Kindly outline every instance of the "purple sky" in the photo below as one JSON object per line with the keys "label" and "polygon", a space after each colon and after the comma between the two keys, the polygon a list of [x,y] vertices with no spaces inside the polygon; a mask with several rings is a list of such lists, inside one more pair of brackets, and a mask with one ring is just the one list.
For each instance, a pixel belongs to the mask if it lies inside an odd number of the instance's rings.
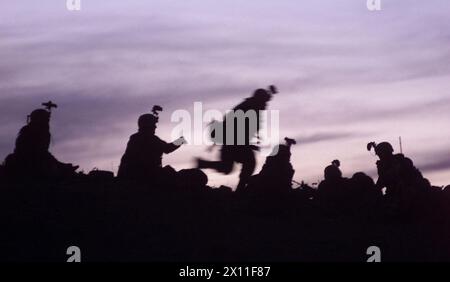
{"label": "purple sky", "polygon": [[[450,4],[444,0],[382,0],[382,11],[368,12],[365,0],[333,1],[276,1],[272,0],[182,1],[142,1],[82,0],[82,11],[67,12],[64,0],[29,1],[25,0],[0,0],[0,160],[12,151],[15,137],[30,111],[49,99],[58,103],[52,122],[53,141],[51,151],[61,160],[79,164],[86,172],[95,167],[110,170],[117,167],[129,137],[136,129],[136,118],[157,103],[165,107],[157,133],[169,142],[171,129],[176,125],[170,122],[170,114],[177,109],[191,110],[195,101],[201,101],[205,109],[229,109],[251,94],[252,90],[274,83],[281,91],[270,104],[270,109],[280,110],[280,136],[296,137],[300,144],[294,147],[292,160],[296,170],[295,179],[313,182],[320,178],[324,167],[336,158],[341,160],[344,176],[350,176],[357,171],[374,172],[376,157],[364,149],[368,141],[390,141],[398,150],[398,136],[402,135],[404,151],[435,185],[450,184],[450,49]],[[208,153],[205,146],[185,146],[163,160],[178,169],[194,166],[193,157],[217,158],[217,152]],[[229,176],[210,173],[210,185],[236,185],[236,173]],[[264,163],[260,157],[258,168]]]}

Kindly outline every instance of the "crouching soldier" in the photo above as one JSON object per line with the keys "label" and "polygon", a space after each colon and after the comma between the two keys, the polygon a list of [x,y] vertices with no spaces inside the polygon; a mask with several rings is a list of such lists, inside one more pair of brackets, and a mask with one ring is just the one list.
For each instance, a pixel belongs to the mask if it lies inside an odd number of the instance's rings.
{"label": "crouching soldier", "polygon": [[276,155],[275,153],[267,157],[262,169],[260,173],[252,177],[248,186],[248,190],[254,192],[259,191],[279,193],[289,193],[292,189],[292,182],[295,171],[290,161],[291,153],[291,146],[297,142],[289,138],[285,138],[286,144],[281,144],[276,147]]}
{"label": "crouching soldier", "polygon": [[347,178],[343,177],[340,168],[340,160],[333,160],[331,164],[326,167],[324,171],[324,180],[320,182],[319,186],[318,186],[316,198],[323,209],[330,211],[337,212],[342,212],[345,207],[346,202],[349,192],[349,181]]}
{"label": "crouching soldier", "polygon": [[130,136],[125,153],[122,157],[118,173],[118,177],[122,179],[133,180],[150,183],[159,183],[163,181],[164,175],[176,173],[171,167],[162,168],[162,158],[163,154],[168,154],[173,152],[178,149],[181,145],[185,143],[185,139],[181,137],[172,143],[165,142],[155,135],[156,125],[158,121],[158,112],[163,109],[158,106],[154,106],[151,114],[144,114],[139,117],[138,122],[138,132]]}
{"label": "crouching soldier", "polygon": [[407,158],[402,154],[395,154],[392,145],[386,141],[378,144],[372,142],[367,145],[367,150],[375,149],[375,152],[379,159],[376,163],[379,176],[375,186],[379,189],[386,188],[385,196],[391,206],[396,209],[410,205],[414,200],[418,200],[423,193],[427,191],[429,184],[423,177],[421,173],[414,165],[411,159]]}
{"label": "crouching soldier", "polygon": [[4,165],[5,174],[10,178],[14,179],[33,180],[39,179],[44,180],[54,180],[74,176],[75,172],[78,167],[68,163],[63,163],[57,160],[49,151],[51,139],[50,127],[51,109],[58,107],[54,104],[50,102],[42,104],[47,108],[34,110],[28,117],[28,123],[20,131],[16,140],[14,153],[9,155],[5,160]]}

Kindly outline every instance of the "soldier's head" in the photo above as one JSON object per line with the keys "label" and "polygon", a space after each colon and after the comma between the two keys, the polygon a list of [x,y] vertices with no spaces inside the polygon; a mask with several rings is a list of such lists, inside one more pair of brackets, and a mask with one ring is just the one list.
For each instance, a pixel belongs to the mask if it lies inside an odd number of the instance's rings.
{"label": "soldier's head", "polygon": [[48,126],[50,119],[50,112],[44,109],[37,109],[33,111],[32,111],[30,115],[28,117],[28,123],[33,125],[42,126]]}
{"label": "soldier's head", "polygon": [[339,170],[340,163],[338,160],[334,160],[331,165],[327,166],[324,171],[324,176],[325,180],[331,181],[335,181],[342,178],[342,173],[340,169]]}
{"label": "soldier's head", "polygon": [[271,155],[269,155],[278,160],[285,160],[289,161],[291,156],[291,153],[290,146],[289,146],[281,144],[275,147]]}
{"label": "soldier's head", "polygon": [[379,159],[384,159],[389,157],[392,156],[394,151],[392,146],[390,143],[386,142],[383,142],[376,145],[375,149],[375,153],[381,158]]}
{"label": "soldier's head", "polygon": [[138,120],[138,124],[139,132],[149,132],[154,134],[156,129],[156,125],[158,121],[158,117],[152,114],[144,114],[140,116]]}
{"label": "soldier's head", "polygon": [[271,100],[272,96],[272,94],[268,91],[264,89],[261,88],[256,90],[255,91],[253,94],[253,98],[258,101],[263,102],[267,102]]}
{"label": "soldier's head", "polygon": [[359,189],[373,188],[375,184],[374,180],[369,176],[366,174],[362,172],[357,172],[352,176],[351,180],[355,187]]}

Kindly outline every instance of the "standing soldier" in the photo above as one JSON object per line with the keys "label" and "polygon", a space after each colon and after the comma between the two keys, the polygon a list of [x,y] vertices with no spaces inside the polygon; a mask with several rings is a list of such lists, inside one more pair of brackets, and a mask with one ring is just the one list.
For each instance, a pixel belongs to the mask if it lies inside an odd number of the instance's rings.
{"label": "standing soldier", "polygon": [[[259,138],[258,134],[260,127],[260,112],[267,109],[267,104],[271,99],[273,94],[277,93],[275,86],[270,86],[269,90],[263,89],[257,89],[254,93],[252,97],[248,98],[238,105],[224,117],[224,121],[212,131],[211,137],[216,141],[222,144],[220,161],[209,161],[198,159],[198,168],[203,169],[207,168],[214,169],[225,174],[229,174],[232,170],[235,162],[243,164],[239,178],[239,182],[236,191],[239,191],[245,188],[253,173],[256,165],[254,150],[259,150],[258,147],[252,144],[252,140],[255,136]],[[227,126],[227,123],[234,123],[230,126]],[[234,129],[230,132],[229,127]]]}

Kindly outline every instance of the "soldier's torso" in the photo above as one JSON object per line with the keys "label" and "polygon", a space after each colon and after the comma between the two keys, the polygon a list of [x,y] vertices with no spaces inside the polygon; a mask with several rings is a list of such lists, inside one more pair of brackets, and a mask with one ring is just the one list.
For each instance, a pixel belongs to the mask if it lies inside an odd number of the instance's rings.
{"label": "soldier's torso", "polygon": [[127,148],[126,157],[128,161],[144,167],[160,167],[161,165],[162,156],[164,152],[164,142],[159,138],[155,135],[148,134],[136,133],[130,137],[130,140]]}
{"label": "soldier's torso", "polygon": [[[222,122],[222,132],[221,136],[216,134],[214,138],[216,142],[230,146],[239,145],[239,146],[246,145],[250,145],[252,140],[256,135],[261,125],[261,111],[266,109],[267,104],[255,101],[250,98],[233,108],[224,118]],[[246,118],[239,118],[239,110],[243,113]],[[250,117],[254,117],[254,120],[250,120]]]}
{"label": "soldier's torso", "polygon": [[15,153],[20,154],[38,154],[47,153],[49,149],[51,136],[48,129],[35,127],[28,125],[22,128],[17,138],[16,143]]}
{"label": "soldier's torso", "polygon": [[395,190],[404,186],[409,186],[414,185],[415,180],[422,178],[420,171],[415,168],[412,161],[408,158],[401,154],[398,154],[393,156],[389,161],[383,161],[379,160],[377,163],[378,172],[379,176],[379,182],[383,184],[388,188],[387,193],[395,192]]}

